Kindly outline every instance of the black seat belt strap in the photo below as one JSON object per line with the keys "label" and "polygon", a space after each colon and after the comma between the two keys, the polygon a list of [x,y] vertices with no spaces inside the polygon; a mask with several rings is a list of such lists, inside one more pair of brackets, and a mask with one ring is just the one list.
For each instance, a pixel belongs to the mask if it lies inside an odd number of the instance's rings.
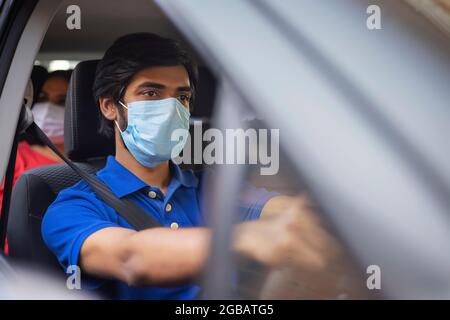
{"label": "black seat belt strap", "polygon": [[134,203],[127,199],[120,199],[114,195],[110,188],[108,187],[96,177],[83,171],[74,163],[70,160],[54,145],[40,128],[34,123],[34,122],[25,130],[30,134],[31,134],[37,138],[51,149],[72,169],[90,186],[103,201],[111,207],[131,225],[138,231],[150,228],[161,227],[162,225],[159,221]]}

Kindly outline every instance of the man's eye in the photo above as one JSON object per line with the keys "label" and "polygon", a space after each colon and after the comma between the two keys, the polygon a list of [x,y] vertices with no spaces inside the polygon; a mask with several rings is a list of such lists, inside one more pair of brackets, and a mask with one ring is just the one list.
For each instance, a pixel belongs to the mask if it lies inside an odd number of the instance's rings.
{"label": "man's eye", "polygon": [[156,91],[151,90],[151,91],[144,92],[143,94],[147,96],[154,97],[157,95]]}
{"label": "man's eye", "polygon": [[180,95],[179,100],[183,102],[188,101],[189,101],[190,97],[187,95]]}

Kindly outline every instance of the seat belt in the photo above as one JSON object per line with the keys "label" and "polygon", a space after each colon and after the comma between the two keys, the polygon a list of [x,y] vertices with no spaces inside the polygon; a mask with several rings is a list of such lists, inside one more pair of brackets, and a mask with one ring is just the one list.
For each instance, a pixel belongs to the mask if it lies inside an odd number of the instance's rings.
{"label": "seat belt", "polygon": [[74,163],[70,160],[53,144],[42,130],[33,122],[32,122],[25,131],[26,132],[36,137],[40,142],[45,144],[53,151],[74,171],[88,184],[103,201],[111,207],[132,226],[138,231],[150,228],[158,227],[162,227],[162,225],[159,221],[144,210],[128,199],[120,199],[114,195],[110,188],[107,186],[96,177],[82,170]]}

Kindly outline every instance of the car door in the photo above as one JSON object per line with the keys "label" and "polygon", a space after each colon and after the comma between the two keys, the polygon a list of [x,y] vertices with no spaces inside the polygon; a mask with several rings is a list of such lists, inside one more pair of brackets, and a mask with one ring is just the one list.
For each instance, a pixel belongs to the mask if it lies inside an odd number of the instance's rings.
{"label": "car door", "polygon": [[[0,5],[0,57],[1,61],[0,72],[0,126],[1,130],[0,147],[0,175],[2,179],[9,163],[13,164],[15,159],[15,145],[17,140],[16,131],[20,111],[24,95],[35,57],[47,27],[58,6],[59,1],[45,1],[33,1],[2,1]],[[6,231],[7,215],[2,215],[0,222],[0,229],[3,236]],[[6,185],[5,191],[9,191],[10,186]],[[8,204],[9,200],[3,203]]]}
{"label": "car door", "polygon": [[34,61],[35,54],[38,50],[47,27],[52,17],[55,13],[61,1],[19,1],[7,0],[1,2],[0,21],[0,57],[1,61],[0,72],[0,126],[1,130],[0,147],[0,176],[3,177],[7,164],[21,105],[21,101],[29,78]]}
{"label": "car door", "polygon": [[[0,92],[3,92],[8,72],[22,32],[35,5],[35,1],[28,1],[25,5],[19,1],[2,1],[0,4],[0,61],[2,61],[0,68]],[[18,112],[14,117],[14,113],[9,114],[5,107],[0,109],[0,117],[3,121],[1,126],[2,130],[2,138],[0,142],[1,150],[5,150],[0,154],[0,176],[3,176],[8,160],[12,142],[12,138],[15,128],[13,129],[17,121]],[[7,122],[11,123],[8,126]]]}

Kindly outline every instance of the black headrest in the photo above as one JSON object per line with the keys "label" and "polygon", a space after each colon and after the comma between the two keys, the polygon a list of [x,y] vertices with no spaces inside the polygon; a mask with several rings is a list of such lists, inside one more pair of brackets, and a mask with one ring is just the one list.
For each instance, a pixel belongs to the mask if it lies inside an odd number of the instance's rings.
{"label": "black headrest", "polygon": [[194,108],[192,114],[193,117],[206,118],[208,119],[211,118],[214,102],[216,91],[216,80],[213,74],[205,67],[199,67],[198,71],[199,75],[199,79]]}
{"label": "black headrest", "polygon": [[48,76],[48,72],[47,69],[42,66],[36,65],[34,65],[32,70],[31,77],[32,82],[34,91],[33,98],[34,103],[38,100],[40,93],[42,87]]}
{"label": "black headrest", "polygon": [[98,133],[101,114],[98,106],[93,96],[92,88],[98,60],[82,61],[76,66],[72,74],[66,100],[64,139],[64,148],[69,158],[75,161],[85,161],[92,158],[104,157],[108,155],[114,154],[114,138],[107,138]]}

